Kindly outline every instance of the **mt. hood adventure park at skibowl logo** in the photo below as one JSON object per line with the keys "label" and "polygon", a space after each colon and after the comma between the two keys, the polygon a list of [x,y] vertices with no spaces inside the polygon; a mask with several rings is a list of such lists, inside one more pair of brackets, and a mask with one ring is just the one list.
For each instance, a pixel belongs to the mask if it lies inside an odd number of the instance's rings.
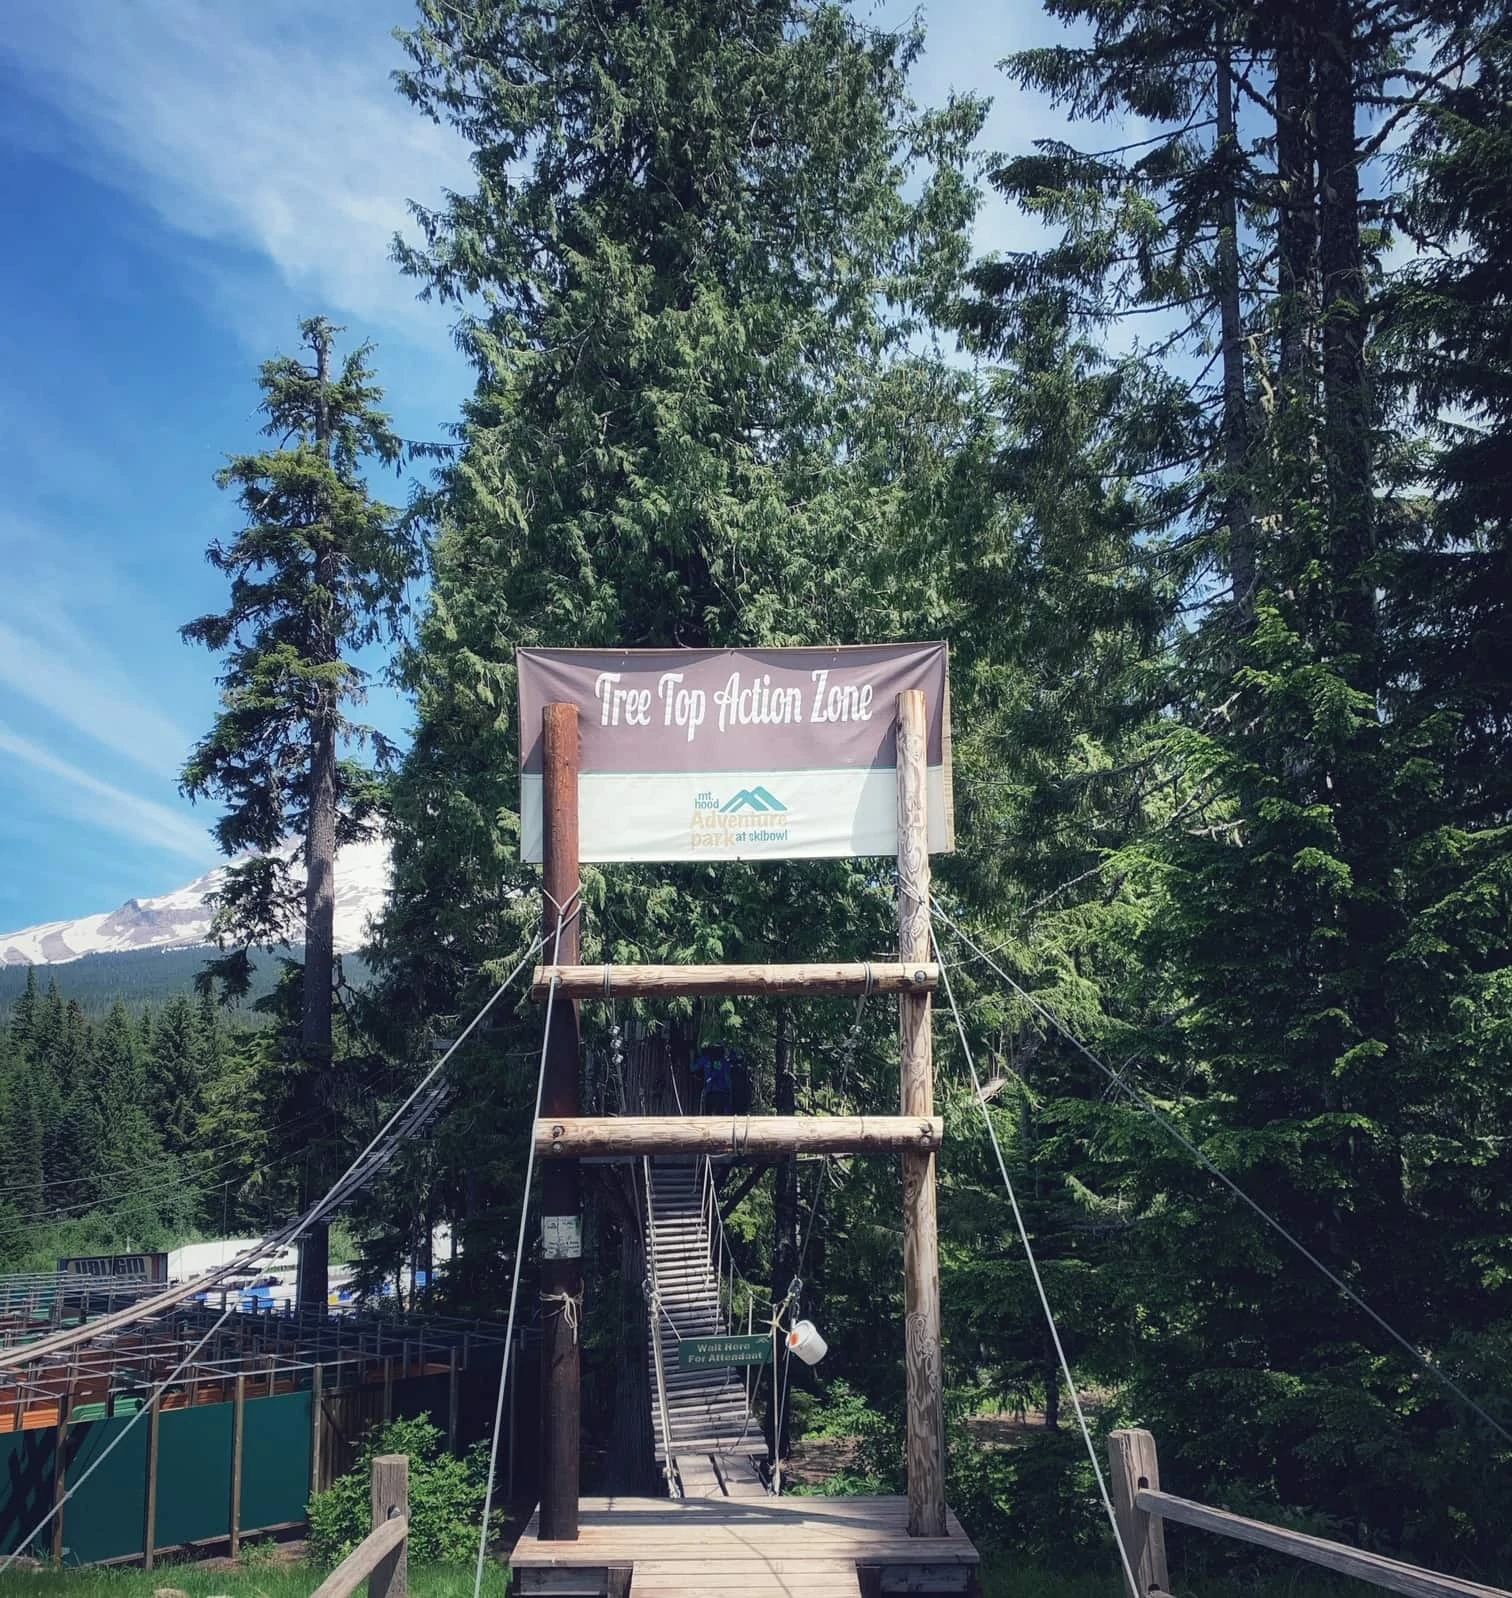
{"label": "mt. hood adventure park at skibowl logo", "polygon": [[764,785],[744,788],[722,803],[711,790],[700,791],[695,797],[690,829],[690,846],[699,851],[743,848],[752,845],[784,844],[788,842],[789,813],[786,805]]}

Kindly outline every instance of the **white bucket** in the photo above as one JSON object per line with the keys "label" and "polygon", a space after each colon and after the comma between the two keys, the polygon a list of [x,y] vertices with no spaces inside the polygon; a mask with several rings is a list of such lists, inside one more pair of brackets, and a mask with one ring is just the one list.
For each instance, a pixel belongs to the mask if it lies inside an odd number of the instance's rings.
{"label": "white bucket", "polygon": [[787,1335],[787,1348],[808,1365],[814,1365],[827,1354],[827,1344],[810,1320],[800,1320],[793,1324]]}

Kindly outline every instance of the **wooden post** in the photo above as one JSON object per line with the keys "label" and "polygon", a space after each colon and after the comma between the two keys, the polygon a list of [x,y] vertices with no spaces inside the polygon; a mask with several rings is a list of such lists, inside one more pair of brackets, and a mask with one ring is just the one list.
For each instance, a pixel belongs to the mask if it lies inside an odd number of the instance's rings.
{"label": "wooden post", "polygon": [[[583,1292],[578,1163],[568,1158],[548,1165],[542,1171],[542,1471],[539,1534],[543,1540],[577,1540],[580,1455],[580,1353],[578,1328]],[[578,713],[575,704],[551,703],[543,710],[543,929],[546,955],[556,964],[577,964],[580,958],[579,915]],[[558,994],[552,1003],[551,1026],[545,1045],[542,1116],[578,1116],[580,1042],[578,1004]]]}
{"label": "wooden post", "polygon": [[64,1551],[64,1500],[66,1493],[67,1440],[71,1415],[72,1399],[71,1381],[59,1396],[59,1409],[56,1438],[53,1492],[54,1514],[52,1525],[51,1558],[55,1565],[61,1565]]}
{"label": "wooden post", "polygon": [[391,1356],[385,1356],[383,1362],[383,1419],[386,1424],[393,1419],[393,1371],[392,1360]]}
{"label": "wooden post", "polygon": [[148,1429],[146,1457],[146,1487],[143,1546],[145,1571],[154,1569],[155,1540],[157,1512],[160,1424],[162,1392],[158,1390],[149,1401]]}
{"label": "wooden post", "polygon": [[[371,1529],[376,1530],[390,1520],[408,1516],[408,1458],[403,1455],[386,1455],[374,1457],[371,1484]],[[374,1569],[368,1580],[368,1598],[407,1598],[407,1538],[404,1538]]]}
{"label": "wooden post", "polygon": [[[931,1152],[914,1151],[903,1153],[906,1403],[906,1458],[909,1535],[940,1537],[946,1534],[935,1155]],[[898,698],[897,755],[899,956],[904,963],[929,961],[931,957],[927,809],[927,718],[925,694],[919,690],[905,690]],[[927,992],[900,994],[901,1109],[904,1116],[933,1117],[932,1025],[931,998]]]}
{"label": "wooden post", "polygon": [[1143,1490],[1159,1491],[1159,1472],[1155,1439],[1146,1429],[1113,1430],[1108,1441],[1112,1493],[1119,1534],[1139,1587],[1130,1598],[1148,1598],[1149,1594],[1169,1592],[1169,1583],[1162,1520],[1137,1507],[1137,1494]]}
{"label": "wooden post", "polygon": [[448,1407],[447,1432],[448,1451],[454,1455],[459,1455],[460,1381],[459,1348],[454,1344],[449,1351]]}
{"label": "wooden post", "polygon": [[312,1496],[322,1491],[325,1485],[322,1478],[324,1417],[323,1403],[324,1393],[323,1365],[317,1361],[312,1372],[311,1403],[311,1462],[310,1491]]}
{"label": "wooden post", "polygon": [[245,1374],[239,1371],[235,1375],[232,1422],[232,1458],[229,1524],[229,1554],[233,1559],[239,1555],[244,1446],[245,1408]]}

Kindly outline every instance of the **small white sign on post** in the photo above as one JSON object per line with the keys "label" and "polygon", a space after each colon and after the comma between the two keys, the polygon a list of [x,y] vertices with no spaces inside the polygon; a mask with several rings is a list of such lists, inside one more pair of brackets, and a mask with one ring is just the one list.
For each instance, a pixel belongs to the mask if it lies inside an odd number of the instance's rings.
{"label": "small white sign on post", "polygon": [[582,1257],[582,1220],[578,1215],[562,1216],[545,1215],[542,1219],[542,1253],[545,1260],[574,1260]]}

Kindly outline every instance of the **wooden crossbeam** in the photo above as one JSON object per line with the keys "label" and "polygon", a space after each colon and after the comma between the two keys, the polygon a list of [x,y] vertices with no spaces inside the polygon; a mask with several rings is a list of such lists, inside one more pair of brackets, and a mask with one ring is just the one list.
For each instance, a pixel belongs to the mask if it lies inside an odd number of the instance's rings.
{"label": "wooden crossbeam", "polygon": [[819,1153],[934,1151],[943,1142],[943,1123],[940,1117],[900,1116],[822,1117],[770,1116],[677,1116],[673,1117],[608,1117],[546,1118],[536,1121],[534,1140],[537,1154],[545,1158],[624,1157],[673,1154],[769,1156],[788,1152]]}
{"label": "wooden crossbeam", "polygon": [[940,971],[936,963],[921,960],[912,962],[860,962],[789,964],[667,965],[545,965],[534,968],[532,997],[545,998],[555,980],[560,997],[577,1000],[712,994],[821,994],[857,996],[866,992],[926,994],[936,990]]}

